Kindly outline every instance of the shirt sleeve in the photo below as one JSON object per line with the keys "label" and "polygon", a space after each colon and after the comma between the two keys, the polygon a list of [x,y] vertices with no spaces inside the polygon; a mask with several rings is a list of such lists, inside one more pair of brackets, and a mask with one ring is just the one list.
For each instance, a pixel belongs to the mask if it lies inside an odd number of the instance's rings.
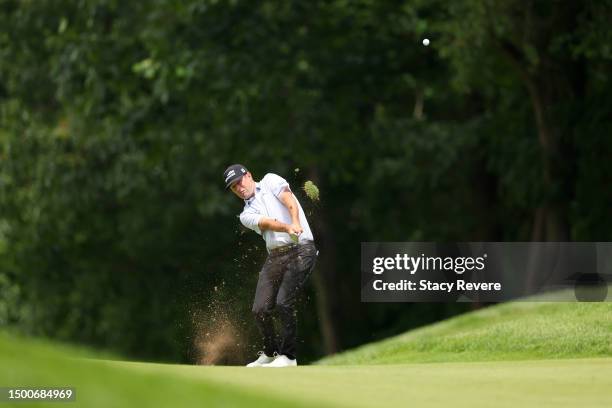
{"label": "shirt sleeve", "polygon": [[283,178],[277,175],[272,173],[268,173],[262,180],[265,184],[268,190],[269,190],[277,197],[286,189],[290,191],[290,187],[288,182]]}
{"label": "shirt sleeve", "polygon": [[241,222],[245,227],[250,229],[256,232],[261,235],[261,231],[258,224],[263,215],[252,212],[244,211],[239,216]]}

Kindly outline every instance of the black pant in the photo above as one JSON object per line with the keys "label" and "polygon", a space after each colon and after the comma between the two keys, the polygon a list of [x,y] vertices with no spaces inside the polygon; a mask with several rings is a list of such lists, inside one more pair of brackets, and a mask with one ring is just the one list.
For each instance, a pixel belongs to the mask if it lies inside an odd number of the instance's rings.
{"label": "black pant", "polygon": [[[298,296],[314,268],[318,252],[313,242],[296,245],[282,252],[273,252],[269,254],[260,272],[256,290],[253,311],[258,326],[264,341],[264,351],[267,356],[272,356],[275,351],[292,359],[296,359],[296,330],[297,322],[296,303]],[[276,338],[272,316],[275,311],[281,323],[279,340]]]}

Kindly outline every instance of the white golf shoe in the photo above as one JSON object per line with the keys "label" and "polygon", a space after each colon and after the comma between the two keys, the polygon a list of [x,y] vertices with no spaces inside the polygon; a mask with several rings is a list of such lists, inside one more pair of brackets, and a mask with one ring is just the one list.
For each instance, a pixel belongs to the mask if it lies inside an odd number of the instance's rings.
{"label": "white golf shoe", "polygon": [[286,355],[278,355],[272,362],[262,365],[262,367],[271,367],[275,368],[286,367],[293,367],[297,366],[297,360],[288,358]]}
{"label": "white golf shoe", "polygon": [[261,367],[265,365],[274,361],[275,357],[270,357],[265,354],[265,353],[260,351],[259,353],[258,351],[258,359],[246,365],[246,367],[251,367],[249,368],[256,367]]}

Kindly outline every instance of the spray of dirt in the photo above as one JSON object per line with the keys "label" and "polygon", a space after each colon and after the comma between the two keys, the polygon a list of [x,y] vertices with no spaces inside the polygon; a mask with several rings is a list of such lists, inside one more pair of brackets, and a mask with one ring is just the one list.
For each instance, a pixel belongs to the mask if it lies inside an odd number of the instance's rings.
{"label": "spray of dirt", "polygon": [[201,365],[227,365],[236,364],[244,359],[244,353],[241,344],[242,339],[240,334],[230,321],[224,320],[214,323],[203,329],[195,336],[195,346],[198,354],[197,363]]}
{"label": "spray of dirt", "polygon": [[247,322],[236,311],[234,306],[228,302],[221,300],[223,297],[219,288],[215,287],[209,303],[205,305],[193,305],[191,314],[192,318],[194,359],[197,364],[204,365],[242,365],[246,358],[248,338]]}

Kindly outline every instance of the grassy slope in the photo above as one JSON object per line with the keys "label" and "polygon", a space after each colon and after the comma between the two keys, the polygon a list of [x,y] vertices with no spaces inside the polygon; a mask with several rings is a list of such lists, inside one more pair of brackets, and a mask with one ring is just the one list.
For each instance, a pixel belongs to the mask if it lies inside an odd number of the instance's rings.
{"label": "grassy slope", "polygon": [[502,304],[466,314],[371,344],[321,360],[319,364],[388,364],[412,362],[471,361],[574,358],[612,356],[612,303],[537,303],[518,302]]}
{"label": "grassy slope", "polygon": [[[83,351],[41,342],[0,335],[0,386],[76,386],[77,401],[69,406],[90,407],[129,407],[264,406],[270,408],[287,406],[353,407],[406,406],[432,407],[450,405],[457,407],[507,407],[526,406],[559,408],[578,406],[601,407],[612,406],[612,358],[527,360],[528,358],[602,356],[610,356],[612,304],[531,304],[523,303],[498,306],[460,317],[347,353],[327,362],[357,365],[321,365],[284,369],[248,369],[241,367],[207,367],[123,362],[79,358],[89,355]],[[472,362],[479,359],[499,360],[505,358],[522,359],[517,361]],[[366,365],[366,358],[388,364]],[[462,359],[462,362],[423,362]],[[16,407],[34,406],[17,402]]]}

